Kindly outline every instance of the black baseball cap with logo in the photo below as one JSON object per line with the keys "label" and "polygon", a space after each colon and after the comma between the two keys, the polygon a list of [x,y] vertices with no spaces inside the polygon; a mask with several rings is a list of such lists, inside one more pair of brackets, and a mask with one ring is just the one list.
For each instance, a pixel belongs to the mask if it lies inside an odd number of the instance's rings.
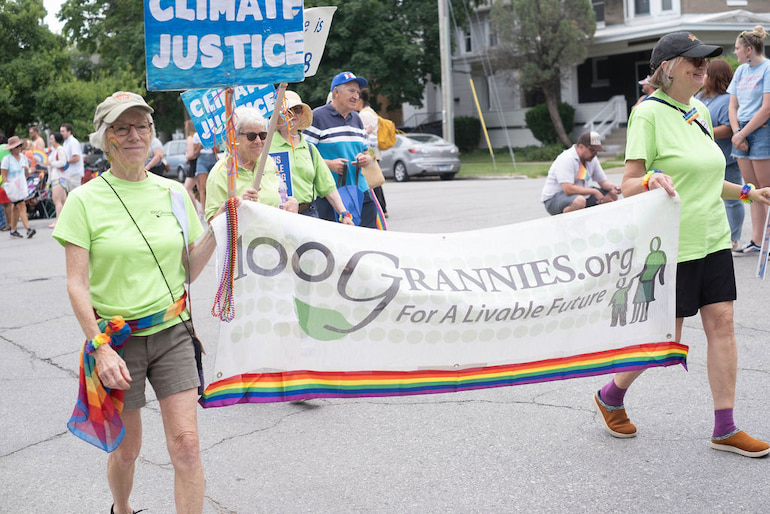
{"label": "black baseball cap with logo", "polygon": [[678,32],[664,35],[655,46],[651,54],[650,67],[653,72],[658,68],[663,61],[667,61],[679,56],[696,58],[701,57],[715,57],[722,54],[723,49],[718,46],[704,44],[695,36],[688,32]]}

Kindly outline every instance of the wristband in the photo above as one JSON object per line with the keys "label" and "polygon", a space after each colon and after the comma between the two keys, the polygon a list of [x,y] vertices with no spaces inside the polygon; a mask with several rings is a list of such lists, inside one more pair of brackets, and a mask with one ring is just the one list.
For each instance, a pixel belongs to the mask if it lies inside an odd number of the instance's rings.
{"label": "wristband", "polygon": [[91,354],[98,349],[101,345],[110,343],[111,337],[104,333],[99,334],[91,340],[88,341],[85,348],[86,353]]}
{"label": "wristband", "polygon": [[111,344],[114,335],[129,337],[131,331],[130,327],[125,322],[121,316],[114,316],[107,322],[103,333],[100,333],[91,340],[87,341],[84,349],[86,353],[91,354],[104,344]]}
{"label": "wristband", "polygon": [[352,221],[353,218],[351,213],[347,211],[342,211],[344,212],[340,213],[338,218],[340,223],[342,223],[345,218],[349,219]]}
{"label": "wristband", "polygon": [[739,196],[740,200],[746,203],[752,203],[752,201],[749,197],[750,192],[755,189],[754,185],[750,183],[746,183],[742,188]]}
{"label": "wristband", "polygon": [[653,174],[658,173],[662,173],[662,171],[657,169],[653,169],[653,170],[648,171],[642,179],[642,185],[646,191],[649,191],[649,181]]}

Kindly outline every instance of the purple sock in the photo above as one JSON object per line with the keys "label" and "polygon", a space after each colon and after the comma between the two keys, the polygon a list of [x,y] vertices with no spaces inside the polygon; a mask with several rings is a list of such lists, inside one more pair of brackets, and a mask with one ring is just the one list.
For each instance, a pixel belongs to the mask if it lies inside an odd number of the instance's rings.
{"label": "purple sock", "polygon": [[734,423],[733,414],[733,409],[722,409],[720,410],[715,410],[715,422],[713,434],[713,437],[722,437],[738,429]]}
{"label": "purple sock", "polygon": [[600,397],[605,404],[612,406],[622,406],[624,402],[624,397],[627,390],[619,388],[615,383],[613,379],[600,390]]}

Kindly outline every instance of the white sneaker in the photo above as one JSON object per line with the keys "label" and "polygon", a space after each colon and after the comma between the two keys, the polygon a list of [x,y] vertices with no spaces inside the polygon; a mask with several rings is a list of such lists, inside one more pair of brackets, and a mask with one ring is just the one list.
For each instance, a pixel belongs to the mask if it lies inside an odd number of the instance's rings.
{"label": "white sneaker", "polygon": [[748,243],[738,250],[733,253],[736,255],[747,255],[760,252],[761,248],[760,246],[756,244],[752,239]]}

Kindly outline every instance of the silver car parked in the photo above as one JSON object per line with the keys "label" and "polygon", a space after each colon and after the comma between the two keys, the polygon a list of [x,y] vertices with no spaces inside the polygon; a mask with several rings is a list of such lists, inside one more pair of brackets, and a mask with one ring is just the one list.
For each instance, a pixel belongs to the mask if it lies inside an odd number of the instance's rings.
{"label": "silver car parked", "polygon": [[166,167],[166,176],[170,178],[174,178],[180,182],[184,182],[189,165],[186,155],[186,140],[171,140],[164,144],[164,160]]}
{"label": "silver car parked", "polygon": [[392,148],[382,151],[381,166],[385,178],[393,177],[397,182],[403,182],[414,176],[438,175],[443,180],[451,180],[460,170],[459,152],[457,146],[436,135],[423,133],[411,133],[396,135],[396,143]]}

